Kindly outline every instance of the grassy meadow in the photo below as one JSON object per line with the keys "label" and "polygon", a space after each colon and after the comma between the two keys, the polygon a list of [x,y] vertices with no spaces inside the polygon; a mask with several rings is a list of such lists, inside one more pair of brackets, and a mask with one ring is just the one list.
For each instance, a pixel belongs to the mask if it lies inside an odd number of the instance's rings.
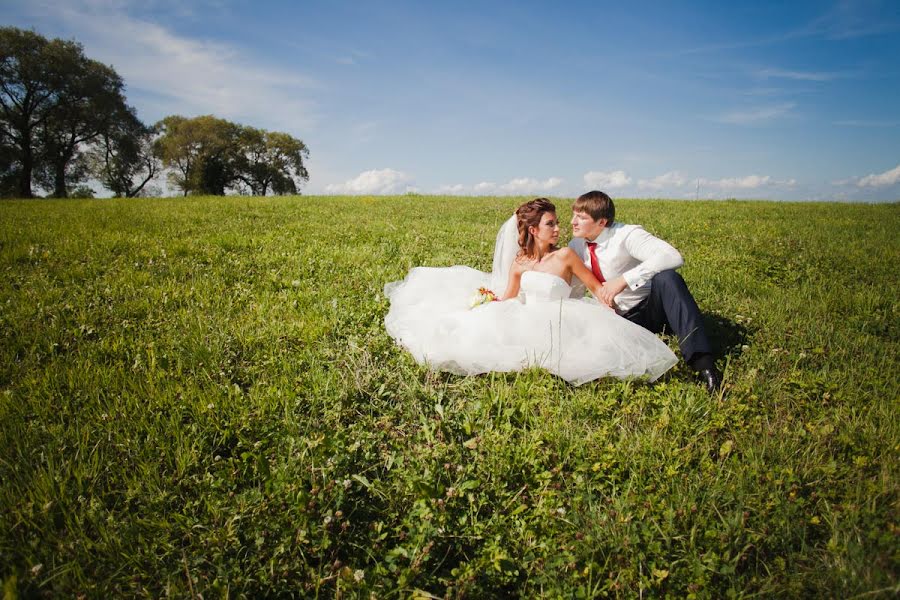
{"label": "grassy meadow", "polygon": [[[496,229],[523,199],[402,196],[2,201],[0,209],[0,574],[5,597],[499,597],[843,597],[897,597],[900,580],[900,205],[745,202],[618,201],[618,220],[640,224],[680,249],[687,263],[681,270],[706,317],[726,378],[726,397],[710,397],[682,363],[654,385],[605,379],[575,388],[541,370],[466,378],[427,371],[393,343],[384,330],[384,283],[402,278],[411,266],[465,264],[489,271]],[[571,200],[559,200],[560,217],[567,222]]]}

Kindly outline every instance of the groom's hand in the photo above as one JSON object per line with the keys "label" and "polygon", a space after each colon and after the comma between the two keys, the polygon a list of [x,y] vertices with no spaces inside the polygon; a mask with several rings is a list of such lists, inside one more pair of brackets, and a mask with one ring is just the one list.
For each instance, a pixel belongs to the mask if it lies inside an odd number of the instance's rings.
{"label": "groom's hand", "polygon": [[601,285],[600,294],[598,300],[611,307],[615,307],[615,297],[627,287],[627,283],[621,276],[613,280],[605,282]]}

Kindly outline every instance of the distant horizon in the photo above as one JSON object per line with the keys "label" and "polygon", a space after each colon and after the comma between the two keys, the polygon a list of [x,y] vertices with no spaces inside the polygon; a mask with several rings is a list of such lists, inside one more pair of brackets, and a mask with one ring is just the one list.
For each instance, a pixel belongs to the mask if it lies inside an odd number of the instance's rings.
{"label": "distant horizon", "polygon": [[[272,199],[297,197],[302,198],[381,198],[385,199],[410,197],[415,198],[494,199],[499,200],[544,197],[550,200],[559,200],[568,201],[576,199],[580,194],[566,196],[551,194],[488,195],[468,194],[464,195],[452,194],[412,192],[339,194],[335,193],[301,193],[295,194],[257,196],[233,193],[222,196],[195,194],[184,196],[177,194],[150,196],[141,196],[130,198],[99,195],[92,198],[36,196],[32,198],[0,198],[0,202],[5,201],[15,202],[20,201],[29,202],[46,200],[64,202],[87,200],[120,200],[124,201],[147,200],[179,200],[204,198],[213,199]],[[635,197],[629,196],[611,196],[614,201],[660,201],[683,202],[737,202],[748,203],[752,202],[798,204],[849,204],[853,205],[864,204],[879,205],[900,204],[900,197],[892,199],[855,199],[851,200],[825,199],[793,199],[787,200],[771,198],[732,197],[722,198]]]}
{"label": "distant horizon", "polygon": [[229,0],[159,0],[147,4],[131,0],[7,0],[4,23],[81,43],[87,56],[113,66],[125,81],[127,100],[147,124],[176,113],[188,117],[209,114],[254,127],[287,132],[309,146],[307,194],[510,194],[570,196],[594,187],[620,197],[693,197],[699,180],[701,198],[766,198],[771,200],[881,202],[900,194],[900,3],[881,0],[869,2],[735,2],[644,3],[639,11],[618,4],[575,1],[554,7],[541,2],[419,3],[403,0],[375,3],[346,0],[294,3],[276,0],[260,6]]}

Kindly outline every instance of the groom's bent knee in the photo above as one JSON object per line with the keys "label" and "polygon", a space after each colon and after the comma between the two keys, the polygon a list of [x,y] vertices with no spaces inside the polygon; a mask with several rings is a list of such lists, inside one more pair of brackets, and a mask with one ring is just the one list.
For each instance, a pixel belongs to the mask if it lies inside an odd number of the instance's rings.
{"label": "groom's bent knee", "polygon": [[675,287],[687,287],[681,275],[676,270],[669,269],[658,273],[651,279],[651,286],[655,287],[659,286],[660,289]]}

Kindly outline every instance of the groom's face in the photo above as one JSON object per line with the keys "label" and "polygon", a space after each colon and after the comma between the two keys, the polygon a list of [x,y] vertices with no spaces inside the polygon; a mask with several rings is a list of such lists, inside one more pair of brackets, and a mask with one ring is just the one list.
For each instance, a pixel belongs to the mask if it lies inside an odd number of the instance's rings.
{"label": "groom's face", "polygon": [[603,218],[596,221],[587,213],[580,211],[574,211],[571,222],[573,233],[573,237],[591,240],[599,236],[606,224],[607,219]]}

